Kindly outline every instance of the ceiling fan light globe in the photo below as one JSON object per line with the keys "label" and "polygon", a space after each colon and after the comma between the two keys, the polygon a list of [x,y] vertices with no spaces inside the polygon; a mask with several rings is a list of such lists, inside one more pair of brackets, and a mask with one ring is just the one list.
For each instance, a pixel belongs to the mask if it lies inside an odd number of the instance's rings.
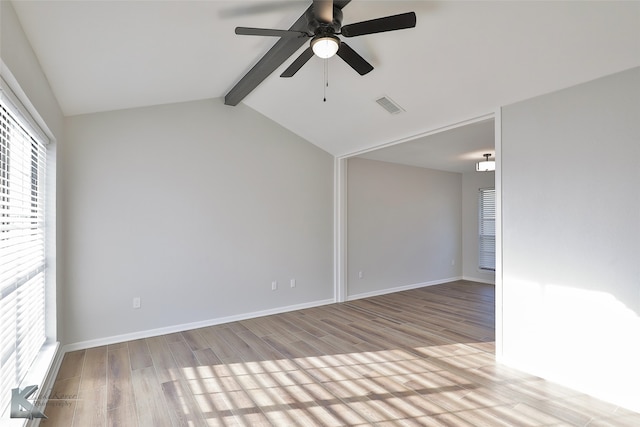
{"label": "ceiling fan light globe", "polygon": [[327,59],[335,55],[338,51],[340,42],[338,38],[334,36],[324,36],[322,37],[314,38],[311,42],[311,46],[313,51],[315,55],[323,59]]}

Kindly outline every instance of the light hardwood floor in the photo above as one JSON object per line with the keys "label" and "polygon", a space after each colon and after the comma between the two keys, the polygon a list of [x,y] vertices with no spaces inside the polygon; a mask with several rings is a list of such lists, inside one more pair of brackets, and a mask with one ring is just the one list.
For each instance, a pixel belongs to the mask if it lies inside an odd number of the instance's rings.
{"label": "light hardwood floor", "polygon": [[640,426],[640,415],[494,363],[494,286],[462,281],[425,288],[188,331],[67,353],[64,358],[41,426],[244,426],[505,426]]}

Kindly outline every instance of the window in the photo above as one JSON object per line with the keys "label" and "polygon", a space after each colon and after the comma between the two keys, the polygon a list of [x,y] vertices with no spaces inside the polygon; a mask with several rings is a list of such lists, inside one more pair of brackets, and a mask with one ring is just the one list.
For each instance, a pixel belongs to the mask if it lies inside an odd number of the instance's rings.
{"label": "window", "polygon": [[495,192],[495,188],[479,189],[479,269],[486,270],[495,271],[495,217],[496,211]]}
{"label": "window", "polygon": [[46,340],[45,323],[45,196],[46,152],[45,141],[31,127],[5,97],[0,97],[0,322],[2,326],[0,330],[0,414],[10,405],[11,389],[19,386]]}

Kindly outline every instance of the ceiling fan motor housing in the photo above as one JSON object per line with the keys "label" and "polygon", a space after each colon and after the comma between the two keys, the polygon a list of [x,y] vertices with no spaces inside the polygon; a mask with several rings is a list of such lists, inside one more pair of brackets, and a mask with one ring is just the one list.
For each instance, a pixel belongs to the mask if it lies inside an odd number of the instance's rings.
{"label": "ceiling fan motor housing", "polygon": [[339,33],[342,26],[343,15],[342,10],[334,6],[333,9],[333,19],[331,23],[323,22],[318,19],[315,15],[312,8],[307,11],[306,16],[308,24],[308,29],[311,34],[317,35],[326,35]]}

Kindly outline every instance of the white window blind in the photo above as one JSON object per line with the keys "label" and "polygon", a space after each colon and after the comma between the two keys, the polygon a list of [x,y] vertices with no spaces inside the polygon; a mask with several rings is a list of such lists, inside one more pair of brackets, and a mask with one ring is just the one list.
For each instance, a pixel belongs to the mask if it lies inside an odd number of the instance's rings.
{"label": "white window blind", "polygon": [[0,414],[9,406],[12,388],[18,387],[45,341],[45,188],[46,148],[44,142],[22,119],[9,102],[0,96],[0,326]]}
{"label": "white window blind", "polygon": [[495,271],[495,220],[496,212],[495,189],[490,188],[488,189],[480,189],[479,194],[479,269]]}

